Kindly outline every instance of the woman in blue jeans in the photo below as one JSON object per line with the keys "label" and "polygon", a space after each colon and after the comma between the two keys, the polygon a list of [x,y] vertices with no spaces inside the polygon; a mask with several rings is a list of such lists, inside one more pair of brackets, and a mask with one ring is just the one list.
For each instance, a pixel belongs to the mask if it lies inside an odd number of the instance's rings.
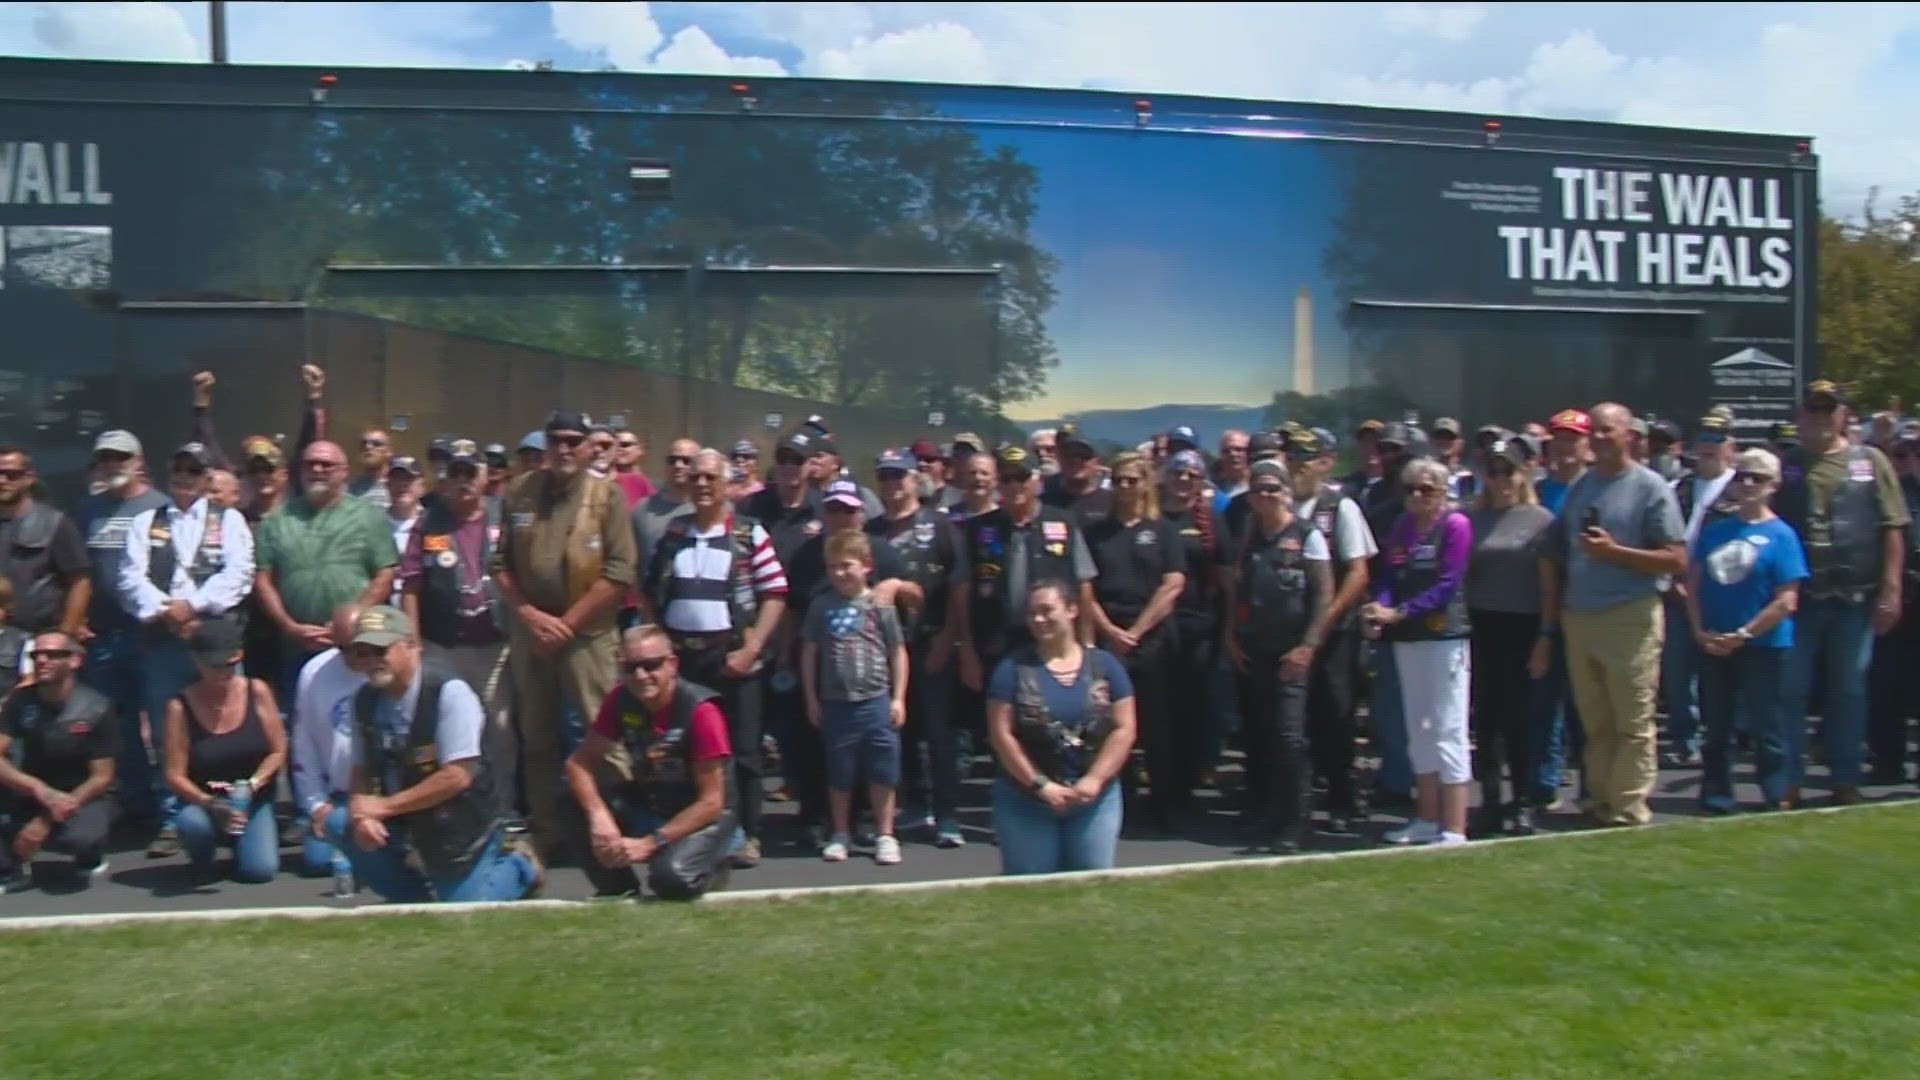
{"label": "woman in blue jeans", "polygon": [[1082,645],[1078,636],[1080,609],[1071,587],[1057,581],[1042,581],[1029,589],[1026,611],[1035,646],[1009,655],[996,669],[987,689],[989,736],[1001,768],[992,792],[994,821],[1004,874],[1019,875],[1111,868],[1122,817],[1122,802],[1116,778],[1135,743],[1136,723],[1134,693],[1123,665],[1110,653]]}
{"label": "woman in blue jeans", "polygon": [[268,882],[279,870],[279,828],[273,812],[272,785],[287,756],[287,740],[272,689],[266,681],[240,675],[244,635],[236,619],[208,619],[195,628],[189,644],[198,677],[167,705],[165,721],[165,773],[170,790],[181,800],[172,822],[194,868],[205,872],[212,867],[218,847],[229,843],[235,851],[234,879],[244,883]]}
{"label": "woman in blue jeans", "polygon": [[1780,484],[1780,463],[1773,453],[1756,447],[1739,454],[1727,495],[1738,505],[1738,514],[1711,523],[1702,528],[1690,556],[1686,602],[1693,635],[1703,654],[1699,677],[1699,703],[1704,725],[1702,805],[1712,813],[1731,813],[1737,806],[1731,782],[1735,710],[1742,707],[1756,745],[1755,771],[1765,808],[1778,809],[1788,802],[1789,784],[1782,679],[1792,649],[1799,584],[1810,575],[1803,548],[1795,531],[1773,513],[1768,504]]}

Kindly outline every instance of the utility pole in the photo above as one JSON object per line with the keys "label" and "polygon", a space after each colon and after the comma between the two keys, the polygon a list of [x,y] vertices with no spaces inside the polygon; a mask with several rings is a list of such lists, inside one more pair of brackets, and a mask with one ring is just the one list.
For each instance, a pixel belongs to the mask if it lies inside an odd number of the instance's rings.
{"label": "utility pole", "polygon": [[226,3],[222,0],[209,0],[209,20],[211,55],[212,62],[216,64],[228,64],[228,49],[226,11]]}

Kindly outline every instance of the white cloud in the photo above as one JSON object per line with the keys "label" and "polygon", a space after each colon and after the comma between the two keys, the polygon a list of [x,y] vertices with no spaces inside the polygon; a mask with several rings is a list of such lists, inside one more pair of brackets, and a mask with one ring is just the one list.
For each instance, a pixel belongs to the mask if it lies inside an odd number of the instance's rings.
{"label": "white cloud", "polygon": [[602,55],[611,63],[623,69],[642,69],[665,41],[665,35],[653,17],[649,3],[555,2],[549,5],[554,33],[560,41],[582,51]]}
{"label": "white cloud", "polygon": [[1387,6],[1381,18],[1388,29],[1398,33],[1427,35],[1453,44],[1468,39],[1487,16],[1487,6],[1477,3],[1436,4],[1432,3],[1394,3]]}
{"label": "white cloud", "polygon": [[679,30],[667,45],[651,58],[647,65],[652,70],[691,74],[712,74],[754,76],[781,76],[788,73],[776,60],[760,57],[735,57],[722,48],[702,29],[696,26]]}
{"label": "white cloud", "polygon": [[[87,57],[108,59],[179,60],[203,59],[203,55],[183,12],[177,6],[154,3],[105,2],[99,3],[45,3],[10,6],[30,9],[30,46],[19,51],[24,54]],[[10,42],[0,52],[16,51]]]}
{"label": "white cloud", "polygon": [[992,80],[996,68],[981,40],[969,28],[948,22],[853,41],[845,49],[827,49],[809,58],[801,70],[804,74],[828,77],[943,82],[984,82]]}

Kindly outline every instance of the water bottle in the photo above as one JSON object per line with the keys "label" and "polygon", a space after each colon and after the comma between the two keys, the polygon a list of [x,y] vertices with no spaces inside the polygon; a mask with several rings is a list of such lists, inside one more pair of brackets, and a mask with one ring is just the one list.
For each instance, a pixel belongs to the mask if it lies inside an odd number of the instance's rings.
{"label": "water bottle", "polygon": [[351,864],[343,852],[335,848],[331,860],[333,883],[332,897],[341,898],[350,898],[356,893],[356,884]]}
{"label": "water bottle", "polygon": [[227,798],[232,810],[228,821],[227,830],[229,834],[237,836],[243,833],[248,824],[252,787],[250,781],[240,780],[232,783],[229,787]]}

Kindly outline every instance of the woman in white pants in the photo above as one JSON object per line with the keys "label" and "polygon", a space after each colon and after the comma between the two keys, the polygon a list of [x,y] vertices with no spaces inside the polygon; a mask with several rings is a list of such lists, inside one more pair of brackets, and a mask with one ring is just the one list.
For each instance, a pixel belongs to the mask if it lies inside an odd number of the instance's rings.
{"label": "woman in white pants", "polygon": [[1450,471],[1432,459],[1418,459],[1405,466],[1406,509],[1380,545],[1387,573],[1375,600],[1362,611],[1369,633],[1390,642],[1399,675],[1411,761],[1417,784],[1417,816],[1403,828],[1386,833],[1384,839],[1393,844],[1464,844],[1472,769],[1468,733],[1470,678],[1469,627],[1464,582],[1473,544],[1470,520],[1449,504]]}

